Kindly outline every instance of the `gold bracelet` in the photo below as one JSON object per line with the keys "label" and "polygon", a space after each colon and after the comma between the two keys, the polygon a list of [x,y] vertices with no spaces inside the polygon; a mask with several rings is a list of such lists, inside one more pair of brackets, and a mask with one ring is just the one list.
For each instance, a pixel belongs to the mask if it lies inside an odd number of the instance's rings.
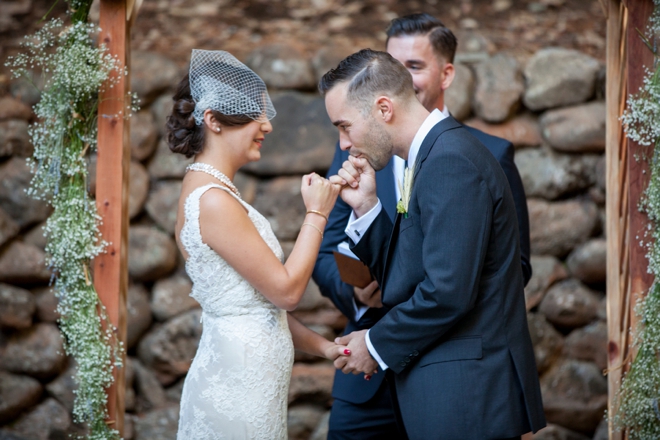
{"label": "gold bracelet", "polygon": [[307,225],[312,227],[317,230],[320,233],[322,240],[324,235],[322,230],[318,227],[315,225],[311,223],[306,222],[301,225],[303,226]]}
{"label": "gold bracelet", "polygon": [[328,217],[324,214],[321,212],[317,210],[308,210],[307,209],[306,214],[312,213],[315,214],[322,216],[328,223]]}

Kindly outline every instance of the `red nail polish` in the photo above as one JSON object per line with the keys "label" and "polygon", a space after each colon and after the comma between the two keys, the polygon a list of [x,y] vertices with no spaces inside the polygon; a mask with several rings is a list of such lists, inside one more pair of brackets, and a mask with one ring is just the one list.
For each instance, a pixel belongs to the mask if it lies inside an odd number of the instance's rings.
{"label": "red nail polish", "polygon": [[369,381],[371,379],[371,375],[365,375],[364,378],[365,380]]}
{"label": "red nail polish", "polygon": [[351,353],[352,352],[348,349],[345,349],[344,352],[345,355],[350,355]]}

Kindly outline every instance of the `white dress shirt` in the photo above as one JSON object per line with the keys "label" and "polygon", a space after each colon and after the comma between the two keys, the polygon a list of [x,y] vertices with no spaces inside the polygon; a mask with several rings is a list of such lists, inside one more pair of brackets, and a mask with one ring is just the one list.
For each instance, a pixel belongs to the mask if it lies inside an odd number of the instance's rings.
{"label": "white dress shirt", "polygon": [[[439,122],[446,118],[449,114],[445,105],[442,112],[437,109],[433,110],[425,120],[418,130],[411,144],[408,155],[408,168],[414,169],[415,161],[422,143],[432,128]],[[382,205],[379,199],[376,206],[359,218],[352,211],[345,232],[352,241],[357,244],[368,228],[378,215],[382,209]],[[379,364],[383,371],[389,368],[383,361],[371,343],[368,330],[365,336],[365,341],[370,353]],[[395,155],[395,160],[393,168],[396,182],[402,182],[404,160]],[[366,306],[358,308],[354,302],[356,313],[356,321],[369,309]],[[401,198],[398,184],[396,190],[397,198]],[[400,160],[400,164],[396,163]]]}

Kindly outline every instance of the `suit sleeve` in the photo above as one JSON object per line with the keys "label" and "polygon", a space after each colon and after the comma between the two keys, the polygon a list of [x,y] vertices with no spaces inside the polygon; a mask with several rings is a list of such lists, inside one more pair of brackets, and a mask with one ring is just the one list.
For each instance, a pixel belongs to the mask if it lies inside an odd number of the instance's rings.
{"label": "suit sleeve", "polygon": [[[412,221],[418,223],[423,236],[422,253],[424,279],[416,285],[414,292],[408,300],[393,307],[370,331],[370,340],[382,359],[396,373],[402,372],[401,360],[414,350],[425,353],[474,307],[478,296],[480,277],[488,247],[494,204],[489,191],[474,164],[460,154],[452,153],[429,157],[416,177],[413,197],[417,198],[420,211]],[[405,234],[400,234],[397,240],[405,240]],[[427,175],[424,170],[434,170],[438,170]]]}
{"label": "suit sleeve", "polygon": [[[337,249],[338,243],[349,240],[344,231],[352,209],[339,197],[330,215],[324,232],[324,236],[312,275],[322,294],[330,299],[339,310],[352,321],[355,315],[353,299],[354,294],[353,287],[341,281],[333,253]],[[332,164],[327,174],[328,176],[336,174],[345,159],[337,143]]]}
{"label": "suit sleeve", "polygon": [[530,261],[530,237],[529,220],[526,197],[524,189],[520,175],[514,161],[514,146],[508,141],[503,154],[497,158],[505,173],[508,180],[514,201],[516,210],[520,239],[521,263],[523,274],[524,285],[527,285],[532,275],[532,269]]}

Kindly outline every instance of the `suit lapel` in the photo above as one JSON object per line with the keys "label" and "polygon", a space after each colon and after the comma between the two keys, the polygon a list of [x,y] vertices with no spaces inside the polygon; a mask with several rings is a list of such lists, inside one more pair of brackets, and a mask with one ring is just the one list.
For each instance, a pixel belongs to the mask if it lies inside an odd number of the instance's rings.
{"label": "suit lapel", "polygon": [[396,197],[395,184],[393,170],[394,159],[392,158],[386,166],[386,167],[376,173],[377,195],[390,219],[394,221],[396,213],[395,211],[397,202]]}
{"label": "suit lapel", "polygon": [[[423,163],[428,156],[434,145],[438,137],[444,132],[461,126],[461,124],[452,117],[449,116],[438,123],[432,128],[423,141],[417,156],[413,178],[413,191],[414,189],[414,181]],[[385,265],[383,273],[383,278],[380,282],[382,292],[385,292],[384,288],[389,271],[389,267],[398,239],[399,226],[402,218],[402,214],[396,213],[393,227],[385,256]],[[390,175],[393,175],[390,168]],[[393,162],[391,159],[390,164]]]}
{"label": "suit lapel", "polygon": [[383,278],[384,279],[380,280],[381,292],[384,292],[384,288],[387,277],[389,267],[391,258],[398,238],[398,231],[402,216],[400,213],[396,213],[393,226],[389,240],[388,245],[385,256],[385,265],[383,273]]}

